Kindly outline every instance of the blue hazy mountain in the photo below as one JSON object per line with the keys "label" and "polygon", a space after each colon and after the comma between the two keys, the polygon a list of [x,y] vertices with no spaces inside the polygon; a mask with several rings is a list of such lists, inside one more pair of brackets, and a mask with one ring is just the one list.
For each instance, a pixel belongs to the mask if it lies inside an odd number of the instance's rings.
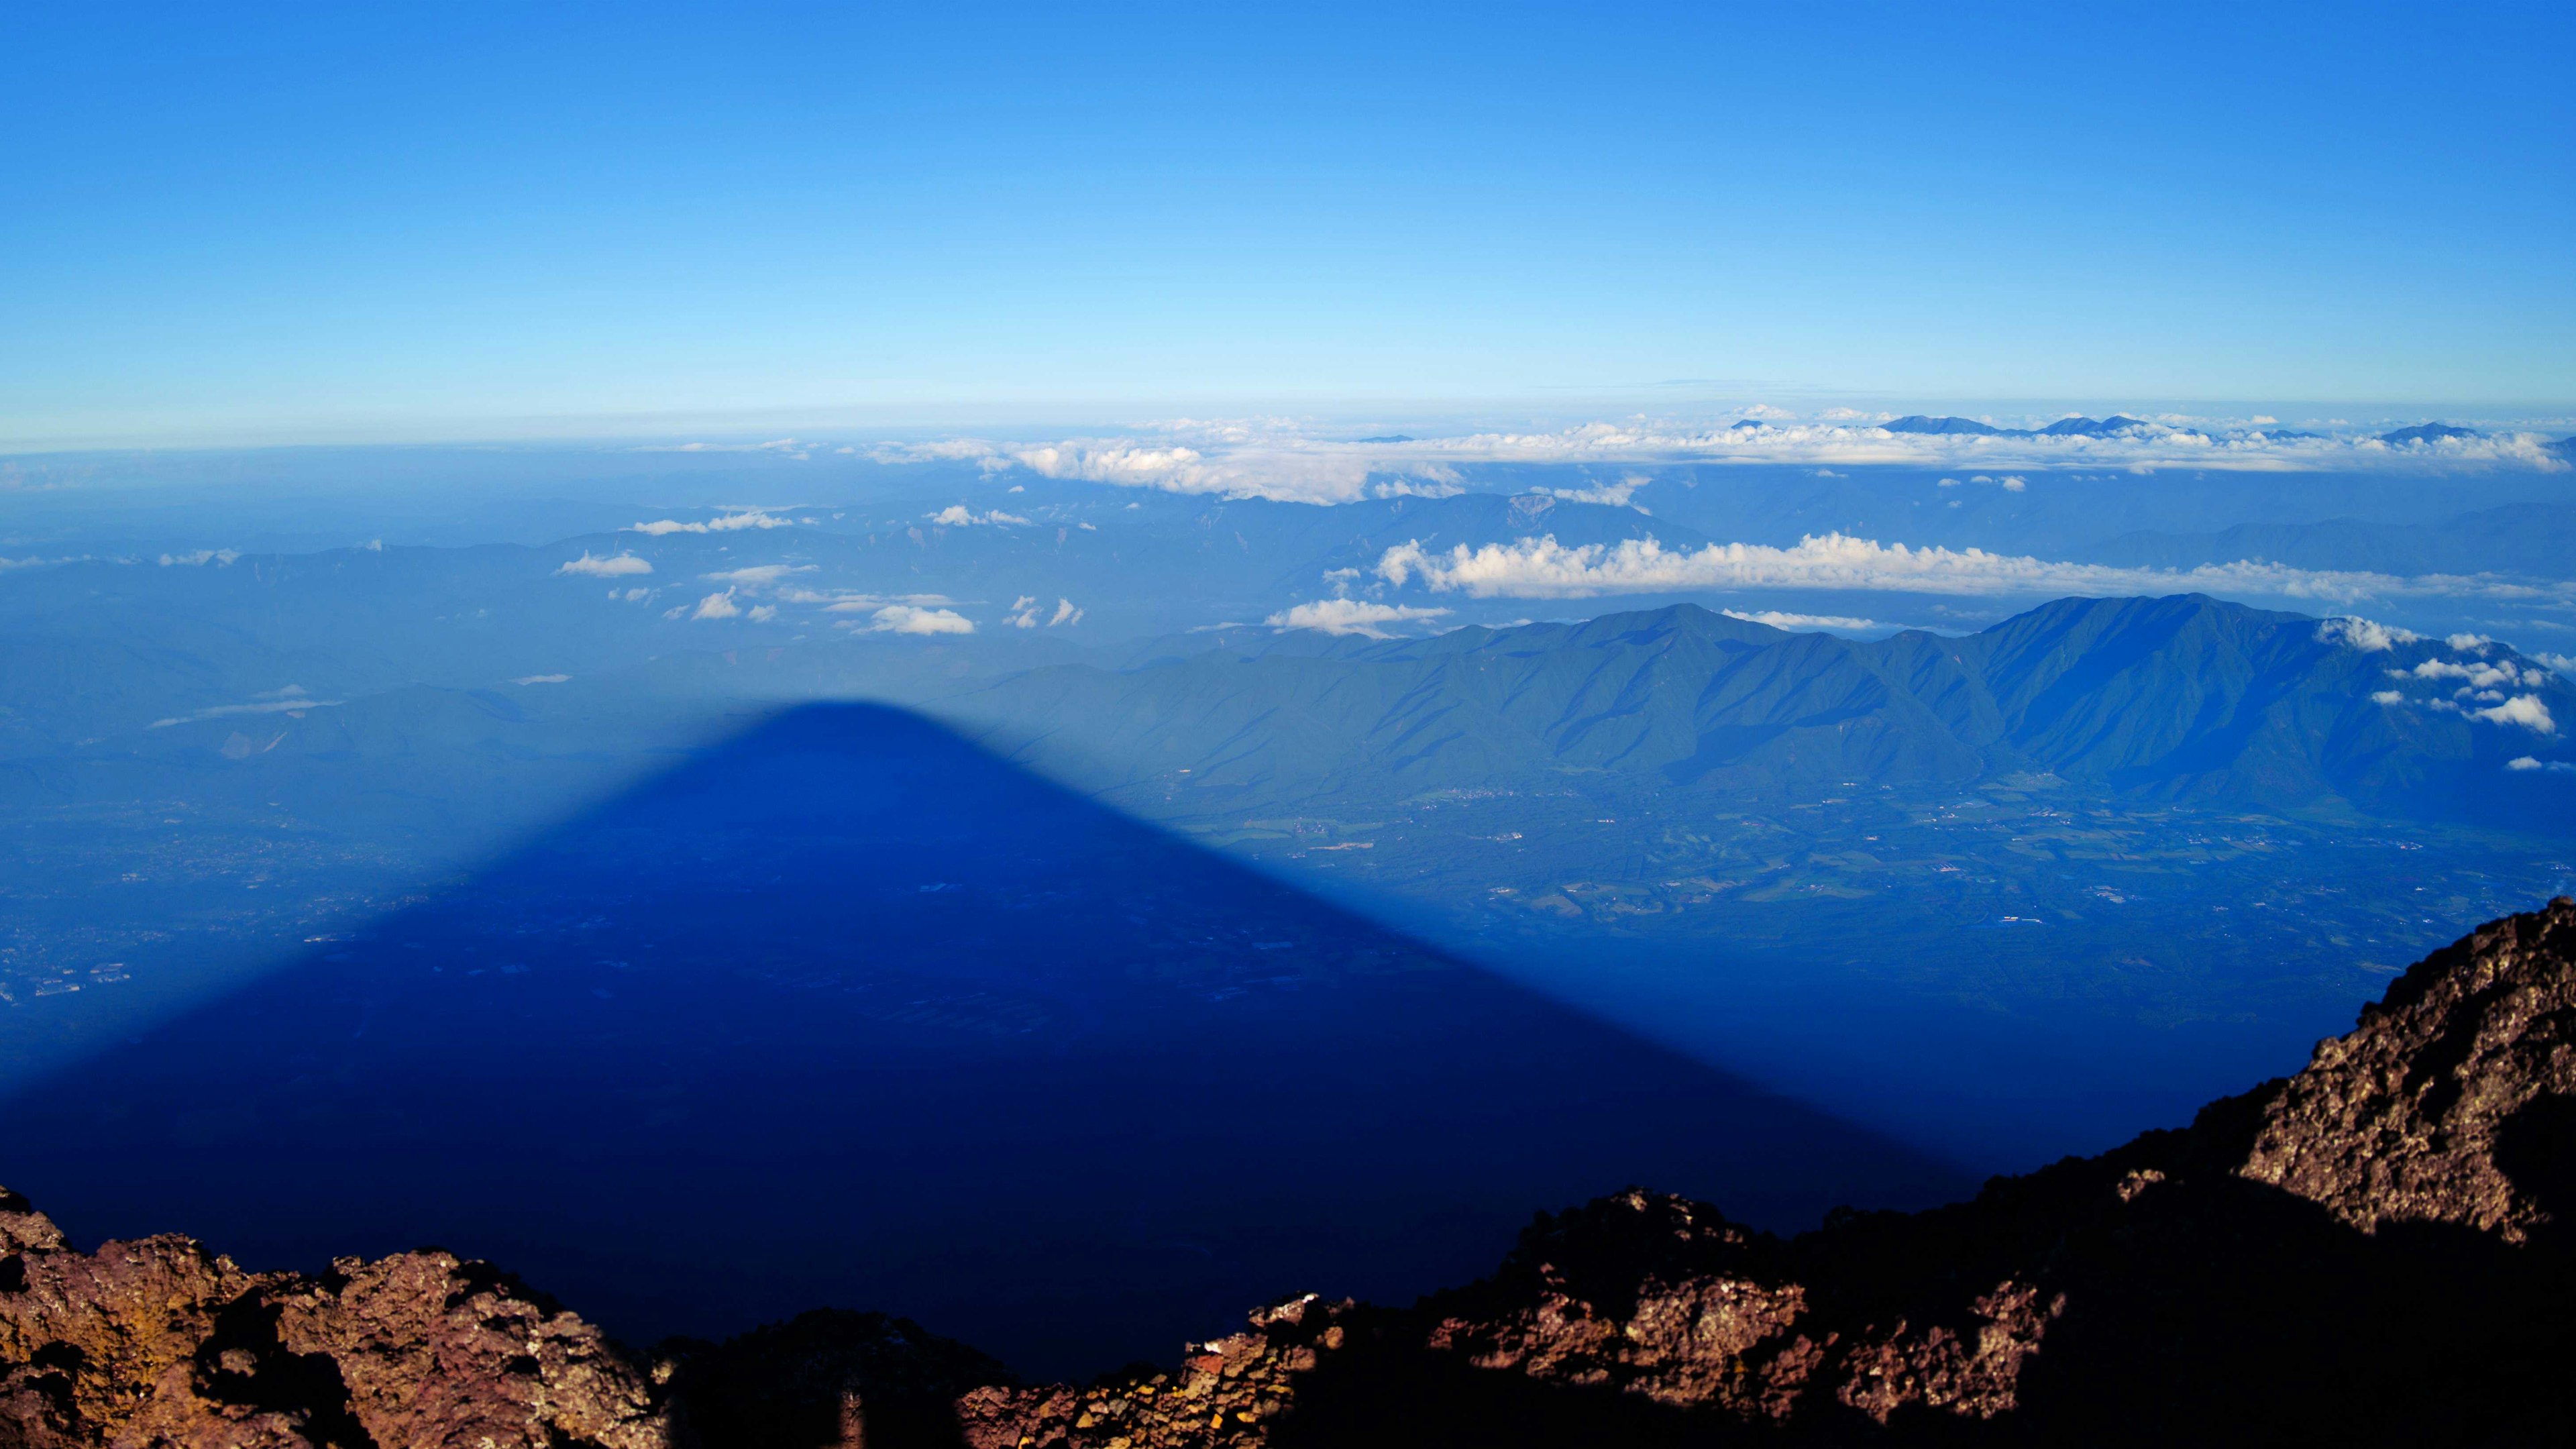
{"label": "blue hazy mountain", "polygon": [[2081,416],[2062,419],[2038,430],[2038,436],[2055,437],[2074,436],[2097,437],[2115,436],[2124,430],[2148,426],[2143,420],[2116,414],[2108,418],[2098,420]]}
{"label": "blue hazy mountain", "polygon": [[1973,419],[1951,416],[1908,415],[1882,425],[1888,432],[1916,434],[2021,437],[2033,436],[2029,431],[1996,427]]}
{"label": "blue hazy mountain", "polygon": [[2045,772],[2105,791],[2288,808],[2338,804],[2398,815],[2564,825],[2576,791],[2552,763],[2570,754],[2555,722],[2576,719],[2576,688],[2504,646],[2374,638],[2366,650],[2318,619],[2186,597],[2058,601],[1962,639],[1911,631],[1870,643],[1772,628],[1692,606],[1509,629],[1464,628],[1431,639],[1218,649],[1121,672],[1083,666],[1035,669],[955,703],[1021,751],[1092,779],[1142,780],[1186,769],[1193,797],[1273,801],[1331,793],[1399,799],[1429,792],[1599,772],[1652,785],[1750,792],[1818,792],[1829,786],[1962,784],[2012,772]]}
{"label": "blue hazy mountain", "polygon": [[2436,422],[2427,423],[2395,430],[2378,435],[2380,441],[2394,445],[2413,443],[2427,444],[2457,438],[2474,438],[2481,435],[2475,429]]}

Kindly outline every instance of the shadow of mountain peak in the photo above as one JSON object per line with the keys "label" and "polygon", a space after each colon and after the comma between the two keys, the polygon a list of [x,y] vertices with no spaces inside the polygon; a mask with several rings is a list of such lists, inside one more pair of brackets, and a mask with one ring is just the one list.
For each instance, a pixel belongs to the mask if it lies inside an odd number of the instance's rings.
{"label": "shadow of mountain peak", "polygon": [[1965,1186],[1949,1167],[1650,1044],[1050,783],[909,712],[861,704],[789,708],[515,850],[462,885],[290,961],[229,996],[26,1089],[10,1103],[9,1179],[85,1230],[118,1237],[182,1226],[244,1262],[304,1266],[433,1241],[507,1264],[630,1339],[721,1334],[827,1302],[900,1312],[1040,1376],[1091,1372],[1230,1325],[1243,1303],[1310,1286],[1392,1302],[1475,1274],[1506,1247],[1530,1206],[1646,1179],[1718,1201],[1753,1223],[1802,1226],[1833,1204],[1920,1205]]}

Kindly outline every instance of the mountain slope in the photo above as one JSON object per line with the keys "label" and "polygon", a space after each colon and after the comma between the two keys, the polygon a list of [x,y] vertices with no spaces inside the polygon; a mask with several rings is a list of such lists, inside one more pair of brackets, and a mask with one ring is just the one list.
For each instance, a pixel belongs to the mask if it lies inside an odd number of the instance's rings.
{"label": "mountain slope", "polygon": [[2545,824],[2568,794],[2560,721],[2576,721],[2576,689],[2542,666],[2488,641],[2443,642],[2193,597],[2057,601],[1963,639],[1911,631],[1874,643],[1787,632],[1687,605],[1566,624],[1460,629],[1431,639],[1272,646],[1256,640],[1116,672],[1081,666],[1034,670],[962,699],[956,707],[990,742],[1112,788],[1184,786],[1212,809],[1328,794],[1397,800],[1438,789],[1533,788],[1580,773],[1638,786],[1794,793],[1847,785],[1939,786],[2012,772],[2044,772],[2121,793],[2283,807],[2345,802],[2388,813]]}

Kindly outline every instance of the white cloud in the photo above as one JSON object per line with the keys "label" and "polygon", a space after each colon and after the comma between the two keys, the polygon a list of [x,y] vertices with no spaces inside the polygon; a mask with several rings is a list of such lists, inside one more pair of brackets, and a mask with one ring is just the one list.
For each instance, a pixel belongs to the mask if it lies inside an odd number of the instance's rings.
{"label": "white cloud", "polygon": [[1540,490],[1550,496],[1568,501],[1631,507],[1634,494],[1653,480],[1645,476],[1632,474],[1621,478],[1617,483],[1579,489],[1551,488]]}
{"label": "white cloud", "polygon": [[604,578],[649,574],[653,572],[652,563],[627,551],[614,556],[598,557],[586,550],[579,558],[564,563],[556,570],[555,574]]}
{"label": "white cloud", "polygon": [[719,620],[739,617],[744,612],[735,601],[735,589],[729,588],[719,593],[712,593],[704,597],[689,616],[691,620]]}
{"label": "white cloud", "polygon": [[2472,633],[2454,633],[2446,637],[2447,646],[2454,650],[2464,652],[2480,651],[2494,643],[2489,637]]}
{"label": "white cloud", "polygon": [[2555,773],[2576,773],[2576,763],[2562,761],[2542,762],[2535,757],[2526,755],[2508,761],[2505,769],[2516,772],[2545,771]]}
{"label": "white cloud", "polygon": [[2576,676],[2576,656],[2541,652],[2531,656],[2548,667],[2562,674]]}
{"label": "white cloud", "polygon": [[191,553],[179,554],[162,553],[158,559],[158,564],[164,567],[181,566],[201,566],[211,562],[220,566],[228,566],[242,555],[237,551],[230,549],[201,549]]}
{"label": "white cloud", "polygon": [[783,602],[805,604],[823,603],[826,613],[853,613],[870,611],[890,603],[934,607],[950,605],[957,602],[944,594],[924,593],[891,596],[847,591],[819,592],[804,590],[790,590],[781,595]]}
{"label": "white cloud", "polygon": [[1550,536],[1432,551],[1416,540],[1385,550],[1374,572],[1397,587],[1417,578],[1436,591],[1462,590],[1479,597],[1570,598],[1622,592],[1669,592],[1757,588],[1890,590],[1965,595],[2056,593],[2124,595],[2205,592],[2344,602],[2368,596],[2509,587],[2488,581],[2312,571],[2253,561],[2166,570],[2089,565],[1934,546],[1914,547],[1830,534],[1806,537],[1790,548],[1738,543],[1710,544],[1694,552],[1668,550],[1653,538],[1567,547]]}
{"label": "white cloud", "polygon": [[2410,677],[2428,680],[2457,679],[2465,681],[2461,693],[2527,684],[2536,686],[2546,682],[2546,676],[2538,671],[2523,672],[2510,662],[2493,664],[2480,660],[2465,664],[2435,659],[2422,661],[2410,671],[2389,670],[2390,677]]}
{"label": "white cloud", "polygon": [[1079,625],[1085,611],[1071,604],[1070,600],[1060,597],[1057,608],[1047,622],[1048,627]]}
{"label": "white cloud", "polygon": [[995,509],[979,515],[959,503],[925,516],[935,525],[947,527],[960,527],[978,525],[1029,525],[1032,520]]}
{"label": "white cloud", "polygon": [[867,631],[917,635],[970,634],[974,632],[973,622],[952,610],[924,608],[900,604],[884,606],[876,610]]}
{"label": "white cloud", "polygon": [[1875,631],[1894,627],[1873,620],[1843,616],[1819,615],[1768,610],[1745,612],[1725,609],[1724,614],[1729,617],[1787,630],[1856,631]]}
{"label": "white cloud", "polygon": [[2026,490],[2026,480],[2019,476],[2006,475],[1999,480],[2000,486],[2008,492],[2021,492]]}
{"label": "white cloud", "polygon": [[2490,708],[2470,712],[2476,717],[2496,723],[2521,725],[2543,734],[2555,734],[2555,724],[2544,702],[2537,695],[2521,695]]}
{"label": "white cloud", "polygon": [[146,728],[159,729],[182,724],[216,718],[277,713],[338,706],[345,701],[294,697],[262,700],[258,702],[215,706],[198,710],[183,716],[165,718],[154,721]]}
{"label": "white cloud", "polygon": [[792,520],[757,509],[753,509],[724,515],[708,521],[687,522],[671,519],[664,519],[630,525],[629,530],[652,536],[662,536],[681,533],[707,534],[756,529],[764,530],[792,526]]}
{"label": "white cloud", "polygon": [[773,583],[792,574],[815,571],[816,565],[793,565],[777,563],[745,567],[701,575],[704,579],[754,587]]}
{"label": "white cloud", "polygon": [[[2547,434],[2514,431],[2397,450],[2357,434],[2289,439],[2274,438],[2250,425],[2177,418],[2149,422],[2113,437],[2026,437],[1892,433],[1877,425],[1890,416],[1837,408],[1810,422],[1780,421],[1756,428],[1639,418],[1591,423],[1550,432],[1492,432],[1369,444],[1320,435],[1287,420],[1172,420],[1139,437],[1075,439],[1035,445],[962,439],[876,447],[871,455],[883,462],[973,459],[989,473],[1023,467],[1047,477],[1173,491],[1329,504],[1402,494],[1456,491],[1458,465],[1522,462],[1603,464],[1668,462],[1864,464],[2013,469],[2088,466],[2296,471],[2395,465],[2420,467],[2428,455],[2452,462],[2562,471],[2569,465],[2544,449]],[[2017,472],[2003,472],[1989,481],[2016,492]]]}
{"label": "white cloud", "polygon": [[2402,703],[2405,697],[2401,692],[2394,690],[2380,690],[2372,693],[2369,697],[2373,702],[2386,706],[2394,706]]}
{"label": "white cloud", "polygon": [[518,677],[510,681],[517,686],[530,686],[544,684],[557,684],[567,682],[571,679],[571,675],[563,673],[533,675]]}
{"label": "white cloud", "polygon": [[1037,609],[1037,600],[1035,596],[1020,596],[1014,599],[1005,621],[1015,628],[1032,629],[1038,626]]}
{"label": "white cloud", "polygon": [[1273,628],[1314,630],[1337,635],[1362,635],[1374,638],[1389,638],[1381,625],[1426,620],[1449,614],[1445,608],[1399,606],[1338,598],[1307,602],[1268,616],[1264,622]]}
{"label": "white cloud", "polygon": [[2345,616],[2320,621],[2316,637],[2321,642],[2342,644],[2363,652],[2387,652],[2397,645],[2417,643],[2421,636],[2405,629],[2386,626],[2364,618]]}
{"label": "white cloud", "polygon": [[[768,451],[794,453],[811,446],[791,438],[754,443],[720,443],[698,442],[658,445],[641,445],[631,450],[640,452],[712,453]],[[845,447],[842,452],[851,451]]]}

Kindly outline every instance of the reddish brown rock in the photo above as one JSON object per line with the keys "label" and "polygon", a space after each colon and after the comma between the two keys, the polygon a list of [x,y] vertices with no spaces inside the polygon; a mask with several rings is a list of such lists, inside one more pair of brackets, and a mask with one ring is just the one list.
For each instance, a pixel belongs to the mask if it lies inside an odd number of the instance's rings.
{"label": "reddish brown rock", "polygon": [[52,1223],[13,1194],[0,1198],[0,1399],[0,1444],[31,1446],[202,1446],[206,1449],[413,1449],[665,1449],[673,1436],[650,1376],[591,1327],[485,1266],[428,1251],[368,1263],[345,1259],[329,1275],[249,1274],[184,1237],[163,1236],[72,1252]]}
{"label": "reddish brown rock", "polygon": [[2391,1220],[2459,1223],[2518,1242],[2553,1216],[2528,1187],[2518,1188],[2497,1154],[2524,1113],[2576,1095],[2576,904],[2562,897],[2541,912],[2502,919],[2413,966],[2349,1035],[2320,1043],[2311,1062],[2269,1104],[2242,1174],[2320,1203],[2366,1233]]}

